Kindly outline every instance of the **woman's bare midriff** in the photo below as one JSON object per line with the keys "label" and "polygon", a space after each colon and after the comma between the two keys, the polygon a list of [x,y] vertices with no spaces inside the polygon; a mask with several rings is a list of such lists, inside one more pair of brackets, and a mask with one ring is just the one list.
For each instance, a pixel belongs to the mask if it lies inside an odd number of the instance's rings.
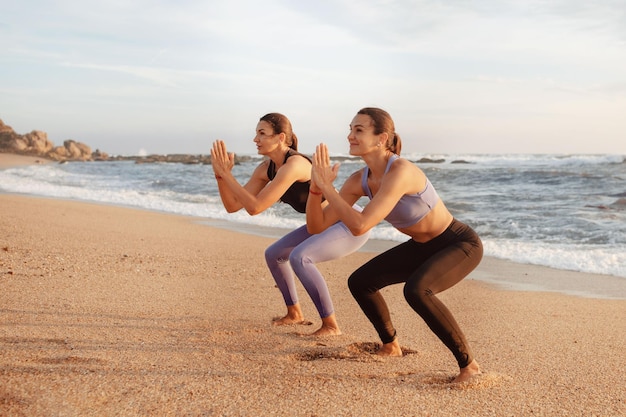
{"label": "woman's bare midriff", "polygon": [[446,230],[453,221],[453,216],[448,210],[444,203],[440,200],[430,212],[415,225],[405,228],[397,229],[401,232],[409,236],[417,242],[424,243],[429,241],[438,236]]}

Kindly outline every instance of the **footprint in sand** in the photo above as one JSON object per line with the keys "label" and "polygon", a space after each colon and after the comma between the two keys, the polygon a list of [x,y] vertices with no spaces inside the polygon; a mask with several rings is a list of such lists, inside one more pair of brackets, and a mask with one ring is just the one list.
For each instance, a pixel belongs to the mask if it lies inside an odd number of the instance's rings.
{"label": "footprint in sand", "polygon": [[[487,389],[510,380],[508,376],[491,372],[484,372],[465,382],[459,383],[451,383],[456,376],[448,371],[430,371],[426,372],[395,372],[390,375],[363,375],[359,377],[368,378],[399,378],[406,382],[414,383],[418,389],[451,389],[458,390]],[[301,361],[334,360],[345,360],[361,362],[383,362],[389,358],[376,355],[381,343],[370,342],[351,343],[344,348],[319,348],[296,354],[295,359]],[[420,353],[409,348],[401,347],[404,356]]]}
{"label": "footprint in sand", "polygon": [[[325,349],[314,349],[296,355],[296,359],[302,361],[312,361],[325,359],[338,360],[348,360],[364,362],[384,361],[387,358],[376,355],[376,353],[380,347],[380,343],[368,342],[362,342],[360,343],[354,343],[349,345],[345,348]],[[403,356],[417,353],[417,351],[408,348],[402,347]]]}
{"label": "footprint in sand", "polygon": [[426,388],[463,390],[478,389],[486,389],[507,381],[511,379],[508,376],[491,372],[484,372],[471,378],[470,380],[459,383],[451,383],[456,376],[444,371],[437,371],[424,374],[419,378],[419,383]]}

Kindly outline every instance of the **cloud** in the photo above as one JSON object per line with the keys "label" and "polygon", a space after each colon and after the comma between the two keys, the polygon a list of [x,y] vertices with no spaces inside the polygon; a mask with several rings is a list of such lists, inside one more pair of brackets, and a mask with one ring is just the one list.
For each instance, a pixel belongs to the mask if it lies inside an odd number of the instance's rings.
{"label": "cloud", "polygon": [[[123,133],[149,131],[151,151],[158,151],[157,138],[187,132],[175,145],[194,147],[200,134],[241,138],[241,150],[249,150],[250,133],[260,113],[281,110],[290,116],[300,136],[336,137],[342,145],[347,124],[357,108],[375,104],[390,111],[403,131],[418,138],[422,129],[434,138],[415,147],[456,142],[463,144],[466,137],[481,138],[485,145],[507,131],[522,131],[541,136],[541,122],[555,112],[546,132],[558,132],[560,123],[566,123],[570,141],[586,115],[593,111],[598,125],[626,128],[614,117],[626,94],[625,17],[622,0],[532,0],[525,2],[509,0],[414,0],[392,1],[323,0],[312,2],[285,0],[254,1],[152,0],[92,2],[32,0],[28,2],[9,2],[0,16],[0,46],[5,52],[0,58],[0,106],[7,121],[31,131],[30,119],[42,130],[61,129],[53,135],[106,141],[95,145],[103,150],[123,152],[109,148]],[[132,146],[132,152],[147,145],[130,142],[127,135],[119,146]],[[102,123],[102,113],[117,123]],[[161,146],[173,146],[166,139]],[[558,141],[556,133],[548,139]]]}

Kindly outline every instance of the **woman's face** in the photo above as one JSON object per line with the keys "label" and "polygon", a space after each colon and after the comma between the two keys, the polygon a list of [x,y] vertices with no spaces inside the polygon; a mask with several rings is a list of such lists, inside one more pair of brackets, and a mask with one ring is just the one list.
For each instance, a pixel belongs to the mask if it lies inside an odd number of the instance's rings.
{"label": "woman's face", "polygon": [[361,156],[366,154],[376,149],[380,150],[382,148],[377,144],[381,143],[380,135],[374,134],[374,128],[372,119],[369,115],[357,114],[353,119],[350,125],[350,132],[347,138],[349,142],[350,150],[350,155]]}
{"label": "woman's face", "polygon": [[257,152],[262,155],[266,155],[270,153],[277,148],[280,144],[280,134],[275,134],[271,124],[265,121],[259,121],[256,128],[256,134],[254,138],[254,141],[257,147]]}

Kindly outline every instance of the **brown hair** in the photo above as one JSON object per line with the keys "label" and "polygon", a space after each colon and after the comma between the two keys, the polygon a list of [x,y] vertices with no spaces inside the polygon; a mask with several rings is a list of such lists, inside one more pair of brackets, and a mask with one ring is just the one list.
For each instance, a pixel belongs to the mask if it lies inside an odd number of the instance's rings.
{"label": "brown hair", "polygon": [[395,131],[395,126],[392,118],[386,111],[378,108],[370,107],[366,107],[358,111],[357,114],[368,115],[372,120],[374,128],[374,134],[379,135],[377,134],[388,133],[388,139],[386,144],[386,148],[395,154],[400,155],[401,149],[401,138]]}
{"label": "brown hair", "polygon": [[298,141],[297,136],[293,132],[291,123],[289,119],[285,116],[279,113],[269,113],[261,117],[259,121],[264,121],[268,123],[272,126],[274,134],[284,133],[286,137],[286,142],[288,146],[292,149],[297,151]]}

